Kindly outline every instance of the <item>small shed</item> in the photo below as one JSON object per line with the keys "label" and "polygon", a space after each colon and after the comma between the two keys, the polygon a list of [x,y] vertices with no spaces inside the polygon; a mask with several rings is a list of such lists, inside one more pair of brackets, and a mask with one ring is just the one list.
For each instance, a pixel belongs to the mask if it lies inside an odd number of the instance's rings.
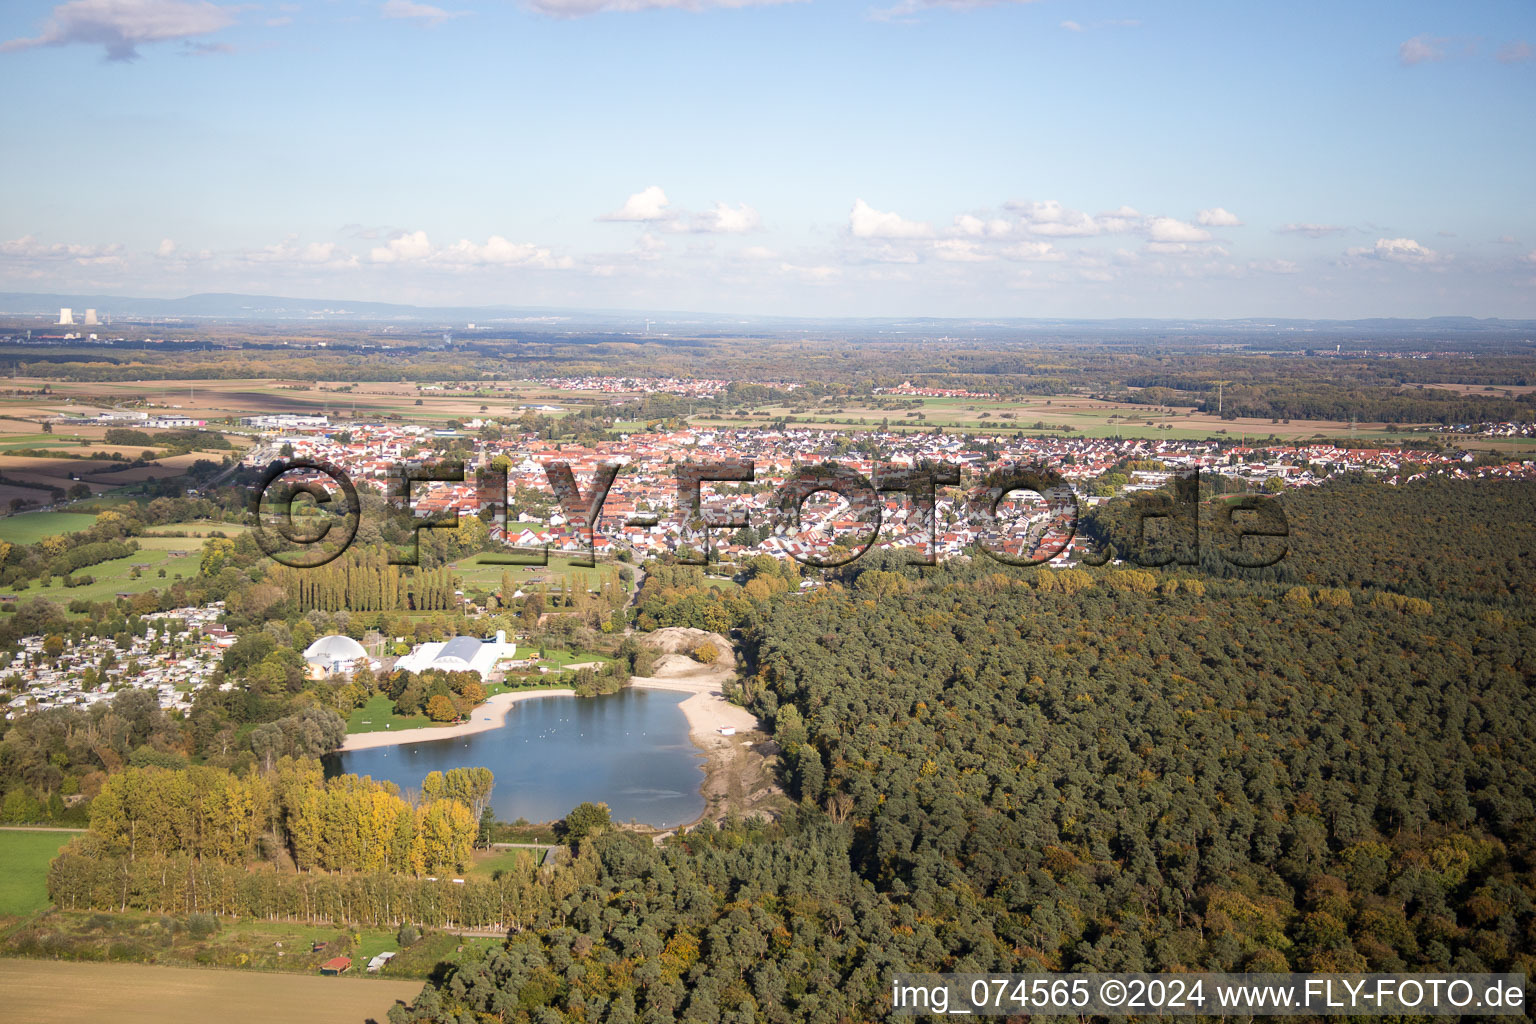
{"label": "small shed", "polygon": [[352,962],[350,958],[344,957],[335,957],[321,965],[320,970],[321,975],[334,976],[344,974],[351,966]]}
{"label": "small shed", "polygon": [[392,959],[398,954],[393,951],[386,951],[378,954],[371,959],[366,968],[369,973],[377,973]]}

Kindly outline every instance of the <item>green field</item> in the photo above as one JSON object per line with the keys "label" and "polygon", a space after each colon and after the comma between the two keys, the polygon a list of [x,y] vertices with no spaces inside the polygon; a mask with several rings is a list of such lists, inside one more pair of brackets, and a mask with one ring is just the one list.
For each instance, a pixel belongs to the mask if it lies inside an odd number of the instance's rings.
{"label": "green field", "polygon": [[45,537],[66,534],[89,528],[95,524],[95,515],[75,512],[45,511],[11,516],[0,520],[0,539],[18,544],[32,544]]}
{"label": "green field", "polygon": [[558,592],[568,579],[574,592],[582,588],[596,592],[604,581],[619,583],[618,570],[616,563],[600,562],[594,567],[573,566],[574,557],[550,554],[548,566],[502,565],[484,562],[485,553],[463,559],[451,567],[459,576],[466,591],[479,589],[493,591],[500,587],[503,570],[509,572],[514,585],[522,590],[541,589]]}
{"label": "green field", "polygon": [[496,870],[510,870],[516,867],[519,860],[532,857],[536,863],[541,863],[547,851],[516,850],[477,851],[474,855],[474,862],[464,874],[466,879],[491,880]]}
{"label": "green field", "polygon": [[[93,577],[95,582],[82,586],[67,588],[57,581],[51,587],[41,588],[35,585],[28,590],[19,592],[23,599],[41,594],[64,605],[76,600],[99,602],[112,600],[117,593],[136,593],[170,586],[178,576],[189,578],[197,574],[200,562],[198,554],[204,542],[201,538],[137,537],[141,550],[123,558],[111,560],[81,569],[74,575]],[[133,576],[134,567],[143,566],[138,577]],[[172,556],[175,551],[188,552],[183,557]],[[165,569],[166,577],[159,577],[159,569]]]}
{"label": "green field", "polygon": [[347,733],[364,733],[391,730],[412,729],[436,725],[424,715],[406,717],[395,714],[393,710],[393,702],[387,695],[375,695],[351,713],[348,719]]}
{"label": "green field", "polygon": [[0,916],[23,916],[47,907],[46,878],[49,863],[63,845],[79,833],[71,830],[51,830],[25,831],[0,829],[0,893]]}

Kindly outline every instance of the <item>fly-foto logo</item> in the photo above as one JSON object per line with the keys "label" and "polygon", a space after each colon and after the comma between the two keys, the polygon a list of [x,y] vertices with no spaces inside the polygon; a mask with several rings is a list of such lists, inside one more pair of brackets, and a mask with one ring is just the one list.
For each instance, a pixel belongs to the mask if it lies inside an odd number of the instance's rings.
{"label": "fly-foto logo", "polygon": [[[978,477],[958,500],[941,500],[940,488],[960,486],[963,468],[956,464],[878,465],[869,477],[852,466],[831,461],[796,466],[764,503],[709,511],[704,504],[705,485],[757,483],[754,460],[685,461],[671,467],[676,491],[668,514],[629,514],[617,522],[619,540],[629,530],[661,535],[684,564],[707,564],[720,534],[754,527],[777,539],[806,536],[807,505],[818,495],[833,495],[837,517],[850,533],[831,542],[825,529],[819,543],[774,544],[772,550],[817,568],[850,565],[880,543],[888,507],[899,509],[927,535],[905,537],[915,565],[938,563],[941,503],[946,532],[1001,563],[1017,567],[1041,566],[1075,551],[1081,507],[1077,493],[1055,468],[1036,464],[1003,464]],[[1121,551],[1111,544],[1092,551],[1076,545],[1076,560],[1095,566],[1116,558],[1148,567],[1198,564],[1206,551],[1239,568],[1263,568],[1280,562],[1288,550],[1289,525],[1278,497],[1250,495],[1217,500],[1203,517],[1197,468],[1172,477],[1167,488],[1128,495],[1122,516]],[[251,497],[257,543],[272,558],[295,568],[319,567],[339,556],[355,541],[363,512],[356,485],[342,468],[322,460],[303,458],[272,462]],[[569,463],[554,460],[543,467],[568,540],[592,565],[599,550],[613,547],[601,524],[614,522],[604,511],[626,466],[616,462],[599,463],[584,491]],[[387,496],[400,507],[418,510],[416,485],[469,483],[462,461],[400,463],[388,473]],[[473,508],[505,530],[509,511],[507,471],[483,466],[474,472]],[[419,564],[419,531],[458,528],[459,510],[449,509],[418,519],[408,553],[391,555],[392,564]],[[482,556],[485,564],[547,564],[551,543]],[[293,502],[305,494],[326,514],[294,516]],[[1027,503],[1038,511],[1010,519],[1006,512]]]}

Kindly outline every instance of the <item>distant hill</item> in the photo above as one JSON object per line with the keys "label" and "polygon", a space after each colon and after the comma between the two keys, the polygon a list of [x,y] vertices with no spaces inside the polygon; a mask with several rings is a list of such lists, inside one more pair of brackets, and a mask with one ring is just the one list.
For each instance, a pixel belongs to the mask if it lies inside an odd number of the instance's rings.
{"label": "distant hill", "polygon": [[0,292],[0,314],[54,317],[62,306],[80,312],[89,307],[116,318],[184,318],[261,321],[305,320],[414,322],[462,329],[469,321],[485,326],[530,325],[575,330],[603,330],[700,335],[821,330],[847,334],[927,337],[951,332],[974,337],[1063,334],[1130,336],[1271,335],[1302,340],[1308,334],[1327,335],[1331,345],[1341,334],[1360,339],[1413,338],[1454,335],[1536,333],[1536,321],[1450,316],[1416,319],[1309,320],[1276,318],[1182,319],[951,318],[917,317],[823,318],[727,314],[656,310],[581,309],[569,307],[469,306],[426,306],[333,298],[317,299],[231,293],[202,293],[176,298],[137,297],[116,295]]}

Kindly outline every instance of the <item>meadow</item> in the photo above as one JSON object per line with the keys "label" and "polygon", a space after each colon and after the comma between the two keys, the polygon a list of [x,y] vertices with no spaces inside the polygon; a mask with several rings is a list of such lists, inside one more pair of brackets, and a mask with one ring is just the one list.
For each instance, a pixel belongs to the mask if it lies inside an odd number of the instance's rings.
{"label": "meadow", "polygon": [[8,828],[0,830],[0,911],[0,917],[29,915],[47,906],[46,878],[49,863],[61,848],[79,832],[73,830],[49,829],[28,830]]}
{"label": "meadow", "polygon": [[508,571],[515,586],[526,591],[534,589],[557,592],[569,581],[573,592],[598,591],[605,581],[621,586],[616,563],[600,562],[594,567],[577,566],[575,557],[551,554],[547,566],[495,564],[485,561],[485,554],[466,557],[450,567],[462,579],[463,589],[495,591],[500,587],[503,571]]}
{"label": "meadow", "polygon": [[72,533],[91,527],[95,522],[95,515],[82,512],[43,511],[10,516],[0,519],[0,539],[16,544],[31,544],[46,537]]}

